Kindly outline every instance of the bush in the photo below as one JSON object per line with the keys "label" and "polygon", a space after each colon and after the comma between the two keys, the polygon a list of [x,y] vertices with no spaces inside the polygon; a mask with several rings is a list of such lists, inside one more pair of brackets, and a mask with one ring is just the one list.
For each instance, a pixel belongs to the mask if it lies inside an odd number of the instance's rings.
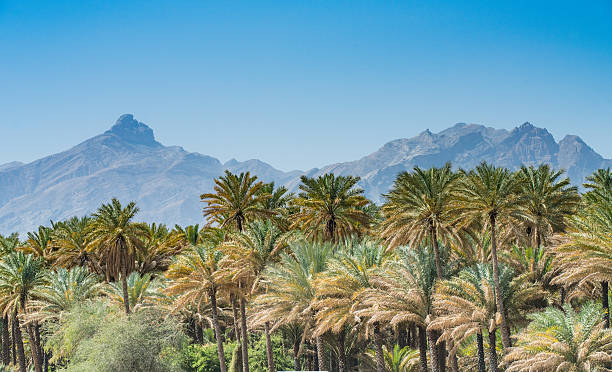
{"label": "bush", "polygon": [[183,348],[187,345],[187,338],[180,330],[180,325],[172,319],[165,318],[163,312],[154,308],[144,309],[127,317],[110,307],[98,303],[79,307],[72,311],[62,320],[47,344],[54,356],[60,356],[65,362],[65,371],[107,371],[111,372],[146,371],[182,371],[186,370]]}
{"label": "bush", "polygon": [[[188,350],[188,363],[195,372],[220,372],[216,343],[209,343],[204,345],[191,345]],[[257,340],[249,350],[249,364],[251,372],[268,372],[266,352],[265,335],[261,334]],[[293,359],[283,346],[281,335],[274,335],[271,337],[273,352],[273,356],[277,370],[282,370],[293,369]],[[229,371],[242,371],[241,364],[241,360],[240,345],[235,342],[224,343],[224,350],[226,362]]]}

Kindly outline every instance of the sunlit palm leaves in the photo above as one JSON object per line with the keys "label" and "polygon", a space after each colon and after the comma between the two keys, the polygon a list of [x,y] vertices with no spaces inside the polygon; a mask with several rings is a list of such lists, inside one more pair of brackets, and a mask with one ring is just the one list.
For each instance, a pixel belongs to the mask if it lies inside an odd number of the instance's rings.
{"label": "sunlit palm leaves", "polygon": [[355,187],[360,177],[342,176],[336,176],[332,174],[326,174],[317,178],[301,177],[300,193],[294,201],[295,206],[300,209],[293,217],[293,227],[302,229],[309,237],[337,242],[359,233],[368,228],[370,217],[363,209],[369,202],[363,195],[363,190]]}
{"label": "sunlit palm leaves", "polygon": [[236,175],[226,170],[225,175],[215,180],[214,193],[208,193],[202,194],[200,198],[206,205],[203,210],[204,217],[208,220],[209,224],[216,223],[222,226],[229,224],[234,224],[238,231],[242,231],[246,223],[260,217],[272,216],[274,212],[265,209],[261,206],[270,196],[260,191],[264,184],[248,172]]}
{"label": "sunlit palm leaves", "polygon": [[555,308],[549,308],[541,312],[530,315],[532,321],[529,326],[518,334],[517,346],[511,349],[505,360],[508,365],[507,372],[536,372],[559,371],[583,372],[592,371],[607,371],[612,360],[612,330],[603,328],[601,307],[592,303],[586,303],[580,311],[576,311],[567,303],[562,310]]}

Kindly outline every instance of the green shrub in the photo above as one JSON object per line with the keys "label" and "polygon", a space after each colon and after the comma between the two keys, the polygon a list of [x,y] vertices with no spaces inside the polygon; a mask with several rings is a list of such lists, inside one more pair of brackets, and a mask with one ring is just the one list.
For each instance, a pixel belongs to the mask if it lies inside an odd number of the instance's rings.
{"label": "green shrub", "polygon": [[111,372],[145,371],[158,372],[183,371],[187,369],[184,348],[187,344],[187,337],[180,331],[181,327],[176,321],[165,317],[165,313],[158,309],[152,308],[143,309],[127,317],[114,309],[98,302],[76,308],[65,316],[56,327],[47,344],[54,356],[60,355],[64,363],[66,372],[71,371],[86,372],[90,371]]}

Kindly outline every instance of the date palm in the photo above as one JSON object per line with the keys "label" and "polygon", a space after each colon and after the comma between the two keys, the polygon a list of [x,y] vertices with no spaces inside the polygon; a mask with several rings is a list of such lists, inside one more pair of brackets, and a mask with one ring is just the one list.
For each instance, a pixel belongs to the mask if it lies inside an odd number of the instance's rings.
{"label": "date palm", "polygon": [[146,233],[142,239],[142,244],[136,255],[137,264],[136,269],[140,274],[155,272],[165,271],[171,263],[173,257],[179,253],[183,249],[184,245],[180,233],[172,232],[163,224],[145,224]]}
{"label": "date palm", "polygon": [[300,210],[293,217],[292,227],[302,229],[309,237],[337,242],[360,232],[370,221],[370,216],[364,211],[364,207],[368,205],[368,201],[363,195],[363,190],[355,187],[361,178],[349,176],[336,176],[332,174],[326,174],[315,178],[301,176],[300,194],[294,199],[294,205]]}
{"label": "date palm", "polygon": [[54,246],[52,243],[52,239],[53,229],[45,226],[39,226],[38,230],[34,232],[28,232],[26,242],[19,248],[27,254],[32,254],[42,259],[46,266],[50,266],[53,264],[52,260],[53,256]]}
{"label": "date palm", "polygon": [[[309,242],[303,239],[289,243],[288,251],[280,254],[279,262],[270,266],[265,270],[262,280],[266,290],[255,298],[252,303],[253,315],[249,322],[256,326],[268,323],[272,324],[272,330],[285,326],[290,327],[295,324],[300,324],[304,327],[302,339],[313,331],[315,311],[311,308],[316,295],[314,285],[318,277],[326,270],[328,262],[332,255],[332,244]],[[319,370],[326,370],[322,338],[319,335],[315,337]],[[295,361],[299,360],[300,343]],[[297,369],[300,365],[296,363]]]}
{"label": "date palm", "polygon": [[209,302],[210,304],[221,372],[227,372],[223,347],[223,335],[219,321],[217,301],[218,290],[223,286],[223,279],[219,274],[220,270],[219,264],[223,256],[220,246],[222,239],[206,239],[200,243],[187,249],[177,257],[166,273],[167,278],[171,280],[165,291],[168,295],[176,296],[174,306],[179,309],[194,306],[198,312],[203,304]]}
{"label": "date palm", "polygon": [[[435,351],[435,340],[425,331],[430,321],[433,308],[433,290],[437,275],[436,262],[431,248],[426,246],[421,249],[413,249],[409,247],[400,247],[394,251],[398,259],[387,261],[383,268],[372,279],[373,287],[364,294],[363,307],[371,309],[375,320],[387,323],[394,327],[404,326],[408,324],[414,324],[418,328],[420,371],[427,372],[427,338],[431,338],[430,347],[434,357],[430,358],[432,365],[432,370],[438,371],[440,362]],[[448,260],[442,260],[443,266]]]}
{"label": "date palm", "polygon": [[[411,350],[408,346],[401,348],[396,343],[392,349],[388,349],[385,345],[383,348],[383,352],[386,371],[393,372],[417,372],[419,369],[419,354],[417,350]],[[374,360],[368,364],[376,365],[376,351],[369,351],[368,354],[369,359]]]}
{"label": "date palm", "polygon": [[[164,286],[163,280],[158,278],[153,278],[150,272],[143,275],[136,271],[130,273],[127,280],[129,301],[132,311],[137,311],[141,309],[158,305],[162,303],[166,300],[162,293]],[[112,282],[107,284],[103,291],[110,299],[113,302],[123,307],[123,292],[122,285]]]}
{"label": "date palm", "polygon": [[508,372],[517,372],[574,371],[578,372],[597,371],[607,371],[612,360],[612,330],[605,328],[602,320],[602,309],[594,303],[585,303],[579,311],[575,311],[568,303],[562,309],[548,307],[545,311],[529,315],[532,320],[528,327],[519,333],[517,344],[505,358]]}
{"label": "date palm", "polygon": [[592,205],[612,204],[612,172],[609,167],[606,169],[599,169],[587,178],[587,182],[583,186],[588,190],[584,196],[587,202]]}
{"label": "date palm", "polygon": [[35,311],[31,317],[40,321],[46,321],[58,319],[65,312],[71,309],[82,302],[96,297],[102,293],[102,286],[97,276],[91,273],[84,267],[77,266],[68,270],[64,268],[58,268],[48,274],[48,284],[38,292],[38,299],[32,301],[31,306]]}
{"label": "date palm", "polygon": [[605,319],[604,323],[606,327],[610,325],[608,291],[608,284],[612,279],[612,205],[601,205],[588,208],[571,220],[567,241],[555,248],[556,258],[560,273],[553,279],[553,283],[568,285],[574,284],[580,287],[596,288],[601,283],[601,296]]}
{"label": "date palm", "polygon": [[526,213],[529,217],[528,225],[533,232],[535,247],[540,248],[548,236],[565,230],[565,218],[575,213],[580,201],[577,187],[571,186],[569,178],[561,178],[564,171],[554,171],[546,163],[536,168],[532,166],[528,167],[522,166],[519,172],[520,192],[525,204]]}
{"label": "date palm", "polygon": [[[441,340],[453,340],[456,347],[472,336],[477,334],[479,367],[480,372],[484,372],[484,352],[482,335],[485,328],[489,335],[489,366],[491,371],[497,371],[495,335],[498,326],[496,314],[497,310],[492,264],[479,263],[475,266],[464,269],[456,276],[450,279],[439,282],[436,286],[434,297],[434,306],[437,317],[430,323],[429,328],[442,330]],[[532,302],[544,294],[535,287],[523,285],[523,280],[514,280],[514,271],[507,267],[500,265],[500,283],[505,307],[511,318],[519,318]]]}
{"label": "date palm", "polygon": [[136,268],[136,257],[143,244],[142,239],[146,237],[147,230],[145,225],[138,223],[133,223],[132,220],[139,210],[134,202],[130,202],[124,208],[117,199],[113,198],[110,204],[104,204],[92,215],[93,219],[90,224],[89,229],[90,249],[96,252],[104,261],[107,280],[113,279],[122,281],[122,286],[125,311],[129,316],[130,308],[127,279],[129,274]]}
{"label": "date palm", "polygon": [[287,230],[289,227],[289,216],[292,210],[291,204],[295,196],[293,193],[289,193],[287,188],[283,186],[276,187],[274,182],[269,183],[265,183],[259,191],[258,193],[267,197],[261,201],[261,208],[265,210],[273,212],[273,216],[269,217],[283,230]]}
{"label": "date palm", "polygon": [[502,293],[499,280],[499,268],[497,246],[499,224],[512,224],[519,220],[523,221],[528,217],[520,192],[520,178],[505,168],[492,166],[484,162],[468,172],[465,171],[456,196],[455,212],[465,224],[471,224],[475,221],[489,229],[491,240],[491,258],[494,274],[495,291],[497,299],[497,309],[501,318],[501,325],[502,343],[505,349],[511,347],[510,330],[502,299]]}
{"label": "date palm", "polygon": [[53,232],[53,236],[52,243],[55,249],[53,259],[55,266],[67,268],[72,268],[78,266],[85,266],[98,275],[103,275],[104,271],[100,264],[100,260],[96,253],[89,251],[89,241],[88,231],[89,225],[92,220],[90,217],[74,217],[68,220],[56,223]]}
{"label": "date palm", "polygon": [[[29,302],[33,297],[37,297],[39,292],[47,283],[46,274],[43,267],[43,261],[39,258],[19,252],[6,255],[0,263],[0,306],[4,315],[8,315],[12,316],[12,322],[15,322],[14,335],[16,341],[19,366],[21,372],[26,372],[25,357],[21,329],[22,325],[20,319],[26,316],[26,310]],[[39,338],[35,337],[35,330],[31,323],[24,324],[28,334],[31,344],[32,358],[34,362],[35,370],[38,372],[42,371]]]}
{"label": "date palm", "polygon": [[344,352],[344,340],[347,327],[354,326],[356,316],[369,319],[373,329],[377,356],[377,371],[384,371],[384,359],[382,353],[382,339],[380,335],[380,321],[374,317],[376,312],[368,301],[369,297],[366,292],[374,286],[372,279],[377,271],[385,262],[389,256],[385,247],[375,240],[371,239],[364,239],[360,241],[350,240],[343,244],[336,255],[330,262],[327,271],[318,278],[315,284],[317,298],[312,307],[317,310],[315,336],[320,336],[328,332],[338,335],[339,351],[339,372],[345,372],[347,367]]}
{"label": "date palm", "polygon": [[[276,261],[281,250],[286,247],[288,234],[279,229],[271,220],[258,220],[248,224],[243,232],[232,234],[230,239],[224,246],[225,257],[221,263],[224,271],[233,283],[237,283],[241,317],[241,332],[243,371],[248,372],[248,348],[246,310],[246,299],[260,290],[260,285],[261,274],[267,266]],[[268,366],[270,370],[274,369],[270,342],[266,342],[268,357]],[[266,325],[265,330],[268,336],[269,330]]]}
{"label": "date palm", "polygon": [[391,247],[406,245],[418,247],[427,242],[432,245],[436,261],[437,274],[440,279],[443,275],[438,243],[439,239],[453,236],[451,201],[461,175],[452,171],[450,163],[447,163],[443,168],[434,167],[424,170],[416,166],[411,173],[403,172],[397,177],[391,190],[384,196],[386,200],[383,210],[386,217],[381,227],[381,234],[388,240]]}
{"label": "date palm", "polygon": [[205,193],[200,196],[202,202],[207,203],[203,210],[204,217],[211,223],[218,223],[222,227],[228,224],[234,224],[239,232],[242,232],[246,223],[255,219],[263,217],[271,217],[275,212],[264,209],[261,204],[271,196],[260,192],[265,183],[257,180],[257,176],[251,176],[249,172],[243,173],[236,175],[226,170],[225,175],[215,179],[214,193]]}

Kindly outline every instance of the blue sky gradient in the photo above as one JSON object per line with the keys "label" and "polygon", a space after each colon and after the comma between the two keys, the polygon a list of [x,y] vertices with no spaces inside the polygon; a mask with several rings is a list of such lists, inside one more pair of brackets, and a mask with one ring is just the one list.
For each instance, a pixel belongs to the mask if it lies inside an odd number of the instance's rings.
{"label": "blue sky gradient", "polygon": [[578,134],[600,154],[612,158],[612,1],[602,1],[422,2],[396,1],[192,1],[0,1],[0,164],[14,160],[29,161],[67,148],[110,127],[120,114],[130,113],[153,128],[159,141],[226,160],[258,158],[284,170],[303,169],[359,158],[393,139],[415,135],[427,128],[436,132],[461,121],[509,129],[526,121],[549,129],[558,140],[566,134]]}

